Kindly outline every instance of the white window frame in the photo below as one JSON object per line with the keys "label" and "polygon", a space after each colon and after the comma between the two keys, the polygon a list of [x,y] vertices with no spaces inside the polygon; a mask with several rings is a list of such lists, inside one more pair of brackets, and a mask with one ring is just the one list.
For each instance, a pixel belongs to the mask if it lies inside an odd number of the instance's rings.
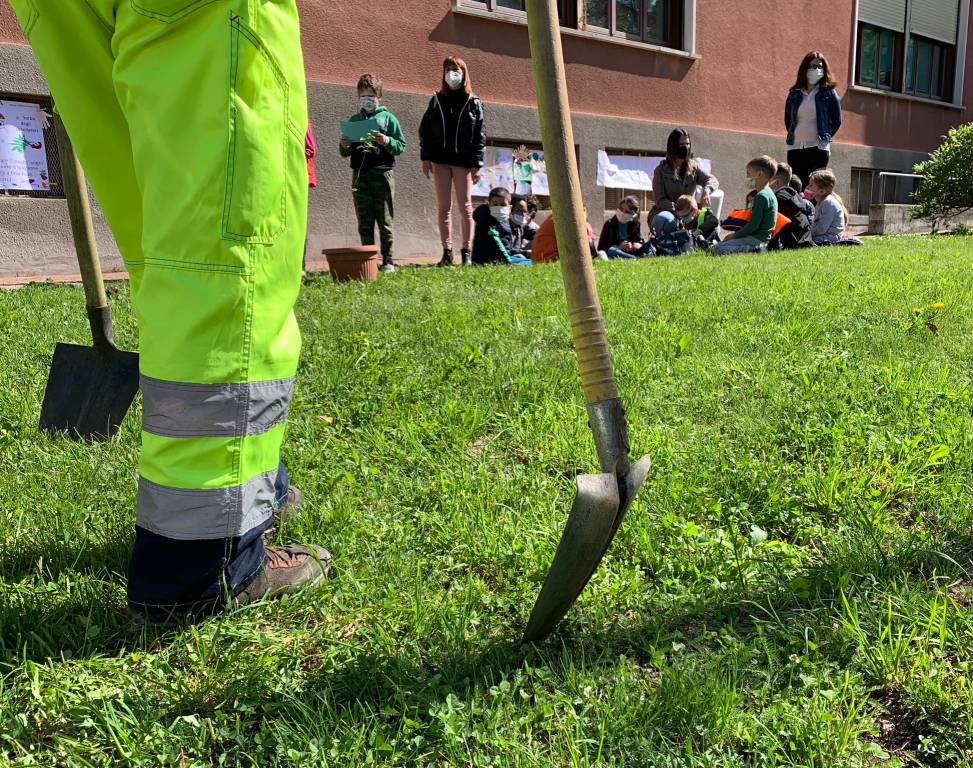
{"label": "white window frame", "polygon": [[[698,0],[684,0],[683,14],[682,49],[643,41],[619,31],[599,27],[579,28],[560,27],[561,34],[599,40],[618,45],[633,47],[679,57],[697,60],[701,58],[696,49],[696,7]],[[497,0],[452,0],[454,13],[484,18],[526,26],[526,13],[520,10],[497,7]],[[580,20],[583,16],[585,0],[577,0],[576,18]],[[613,28],[615,23],[614,0],[610,4],[609,24]]]}
{"label": "white window frame", "polygon": [[[947,101],[859,85],[855,81],[858,69],[858,55],[859,0],[854,0],[853,9],[854,14],[851,33],[850,90],[880,95],[893,98],[915,101],[962,110],[965,109],[963,101],[967,55],[968,35],[971,7],[971,0],[960,0],[955,62],[954,83],[952,101]],[[919,0],[909,0],[907,6],[907,16],[904,35],[903,47],[904,55],[908,56],[908,46],[911,36],[911,15],[913,4]],[[903,60],[903,78],[905,68]]]}

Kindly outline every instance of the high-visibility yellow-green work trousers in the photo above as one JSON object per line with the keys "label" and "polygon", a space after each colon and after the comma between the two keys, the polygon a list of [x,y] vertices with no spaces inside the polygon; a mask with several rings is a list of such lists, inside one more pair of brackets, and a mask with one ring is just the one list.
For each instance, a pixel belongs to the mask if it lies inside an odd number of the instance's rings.
{"label": "high-visibility yellow-green work trousers", "polygon": [[[138,320],[143,419],[136,528],[170,542],[234,541],[265,524],[272,514],[281,444],[300,348],[300,334],[292,311],[299,289],[306,224],[307,176],[304,148],[307,108],[296,0],[11,0],[96,196],[113,231],[131,277],[132,302]],[[187,584],[178,599],[150,589],[136,599],[190,601],[209,584]]]}

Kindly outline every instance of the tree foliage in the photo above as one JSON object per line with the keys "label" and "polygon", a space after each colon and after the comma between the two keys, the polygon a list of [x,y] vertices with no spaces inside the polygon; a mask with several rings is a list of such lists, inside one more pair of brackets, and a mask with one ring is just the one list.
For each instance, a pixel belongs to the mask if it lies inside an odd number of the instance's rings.
{"label": "tree foliage", "polygon": [[943,142],[931,155],[929,159],[915,166],[914,172],[923,176],[923,180],[915,194],[913,217],[932,219],[934,230],[946,219],[973,210],[973,123],[967,123],[950,129]]}

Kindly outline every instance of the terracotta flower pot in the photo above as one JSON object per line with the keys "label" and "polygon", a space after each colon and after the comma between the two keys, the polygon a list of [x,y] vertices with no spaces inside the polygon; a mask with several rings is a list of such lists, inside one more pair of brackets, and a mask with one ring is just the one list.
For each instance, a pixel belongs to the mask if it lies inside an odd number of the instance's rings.
{"label": "terracotta flower pot", "polygon": [[372,245],[324,249],[322,253],[326,256],[332,278],[336,281],[361,280],[367,282],[376,281],[378,272],[378,256],[379,246]]}

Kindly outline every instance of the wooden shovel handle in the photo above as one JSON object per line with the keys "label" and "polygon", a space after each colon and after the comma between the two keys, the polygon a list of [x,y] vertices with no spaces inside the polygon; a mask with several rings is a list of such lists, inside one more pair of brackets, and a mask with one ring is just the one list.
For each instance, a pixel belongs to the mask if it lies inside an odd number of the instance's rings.
{"label": "wooden shovel handle", "polygon": [[63,188],[67,200],[72,232],[86,299],[86,305],[90,308],[98,308],[107,306],[107,300],[92,222],[86,181],[83,170],[73,150],[69,137],[59,116],[55,115],[54,120],[60,159]]}
{"label": "wooden shovel handle", "polygon": [[555,0],[527,0],[526,7],[540,123],[562,274],[577,359],[586,401],[591,404],[618,397],[588,243],[567,90],[556,5]]}

